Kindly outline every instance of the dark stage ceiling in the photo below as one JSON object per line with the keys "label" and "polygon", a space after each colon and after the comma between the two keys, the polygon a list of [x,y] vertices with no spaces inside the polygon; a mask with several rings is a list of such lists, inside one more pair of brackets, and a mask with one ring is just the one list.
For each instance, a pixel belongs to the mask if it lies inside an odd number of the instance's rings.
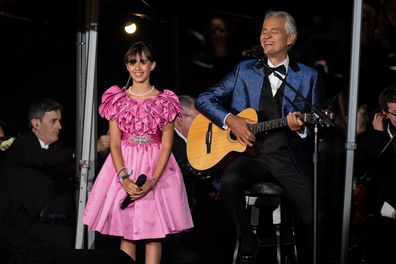
{"label": "dark stage ceiling", "polygon": [[[317,14],[334,16],[343,21],[350,21],[352,6],[344,1],[341,7],[334,1],[250,0],[240,1],[190,0],[192,1],[170,0],[100,0],[98,31],[98,94],[114,83],[123,85],[127,77],[122,61],[123,54],[131,43],[138,40],[149,40],[157,49],[160,63],[155,77],[158,83],[165,88],[169,88],[187,94],[189,87],[181,82],[183,61],[187,53],[191,53],[195,44],[187,32],[196,31],[203,34],[206,19],[213,15],[221,15],[230,17],[237,20],[241,34],[238,40],[239,48],[248,48],[257,41],[263,15],[269,9],[289,11],[297,18],[297,22],[305,17]],[[75,127],[76,65],[77,32],[82,29],[86,8],[83,0],[0,0],[0,31],[2,35],[0,45],[1,64],[3,71],[0,80],[1,92],[0,119],[16,123],[22,130],[26,129],[26,112],[28,104],[33,97],[52,97],[65,105],[64,117],[66,130]],[[126,36],[122,29],[126,19],[131,17],[140,21],[143,26],[143,31],[135,36]],[[350,28],[349,22],[345,22]]]}

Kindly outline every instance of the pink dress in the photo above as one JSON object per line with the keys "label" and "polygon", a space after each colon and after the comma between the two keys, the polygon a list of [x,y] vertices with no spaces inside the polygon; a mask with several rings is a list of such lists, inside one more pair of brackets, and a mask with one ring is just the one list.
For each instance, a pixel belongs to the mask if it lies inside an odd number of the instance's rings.
{"label": "pink dress", "polygon": [[[120,204],[127,195],[120,183],[110,155],[108,156],[95,181],[87,203],[82,222],[92,229],[104,234],[119,236],[129,240],[137,240],[155,238],[163,238],[168,234],[180,232],[193,227],[192,219],[182,176],[180,169],[172,153],[168,163],[155,187],[143,197],[133,202],[124,210],[120,210]],[[134,170],[130,178],[135,181],[140,174],[145,174],[148,181],[152,177],[161,149],[161,132],[165,124],[173,121],[182,111],[177,97],[171,90],[166,90],[153,98],[137,100],[128,97],[125,92],[117,86],[112,86],[104,93],[99,110],[100,115],[108,120],[115,118],[122,133],[121,149],[126,169]]]}

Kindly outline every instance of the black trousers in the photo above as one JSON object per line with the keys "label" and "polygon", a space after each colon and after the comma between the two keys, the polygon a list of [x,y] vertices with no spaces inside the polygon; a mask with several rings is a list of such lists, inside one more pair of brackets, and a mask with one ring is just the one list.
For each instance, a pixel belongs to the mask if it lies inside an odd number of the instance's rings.
{"label": "black trousers", "polygon": [[301,263],[311,263],[313,258],[313,207],[313,187],[311,181],[305,176],[301,172],[296,166],[288,150],[283,136],[279,135],[270,138],[259,145],[259,153],[256,157],[240,156],[227,167],[222,177],[222,188],[224,201],[227,209],[237,228],[238,233],[242,234],[246,232],[251,232],[249,221],[245,208],[244,190],[249,186],[257,182],[267,180],[274,180],[282,186],[293,207],[301,224],[298,229],[297,240],[297,245],[299,249],[299,255],[303,258]]}

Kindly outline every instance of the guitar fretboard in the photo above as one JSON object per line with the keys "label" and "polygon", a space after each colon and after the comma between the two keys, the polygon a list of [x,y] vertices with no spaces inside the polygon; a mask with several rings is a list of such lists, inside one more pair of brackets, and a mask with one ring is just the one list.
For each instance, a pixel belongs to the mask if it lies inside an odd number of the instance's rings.
{"label": "guitar fretboard", "polygon": [[257,133],[274,129],[282,127],[287,126],[287,120],[286,118],[282,118],[280,119],[276,119],[268,121],[262,122],[255,124],[249,126],[252,132],[252,133],[256,134]]}
{"label": "guitar fretboard", "polygon": [[[270,130],[287,126],[287,119],[286,117],[284,118],[277,119],[256,123],[258,124],[249,125],[249,127],[254,134]],[[313,114],[301,114],[297,115],[300,119],[306,123],[314,123],[316,120],[316,116]]]}

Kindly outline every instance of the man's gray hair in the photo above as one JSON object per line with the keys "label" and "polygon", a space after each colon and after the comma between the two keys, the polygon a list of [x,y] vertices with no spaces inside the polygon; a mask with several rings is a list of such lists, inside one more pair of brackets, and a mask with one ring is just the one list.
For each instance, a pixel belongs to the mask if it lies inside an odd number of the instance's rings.
{"label": "man's gray hair", "polygon": [[187,108],[190,108],[194,106],[195,99],[192,96],[188,95],[180,95],[178,96],[180,103],[180,104],[183,109],[183,110]]}
{"label": "man's gray hair", "polygon": [[288,34],[290,33],[294,33],[296,36],[297,38],[297,28],[295,20],[290,14],[284,11],[269,11],[265,16],[265,20],[271,17],[280,17],[285,18],[285,29]]}

